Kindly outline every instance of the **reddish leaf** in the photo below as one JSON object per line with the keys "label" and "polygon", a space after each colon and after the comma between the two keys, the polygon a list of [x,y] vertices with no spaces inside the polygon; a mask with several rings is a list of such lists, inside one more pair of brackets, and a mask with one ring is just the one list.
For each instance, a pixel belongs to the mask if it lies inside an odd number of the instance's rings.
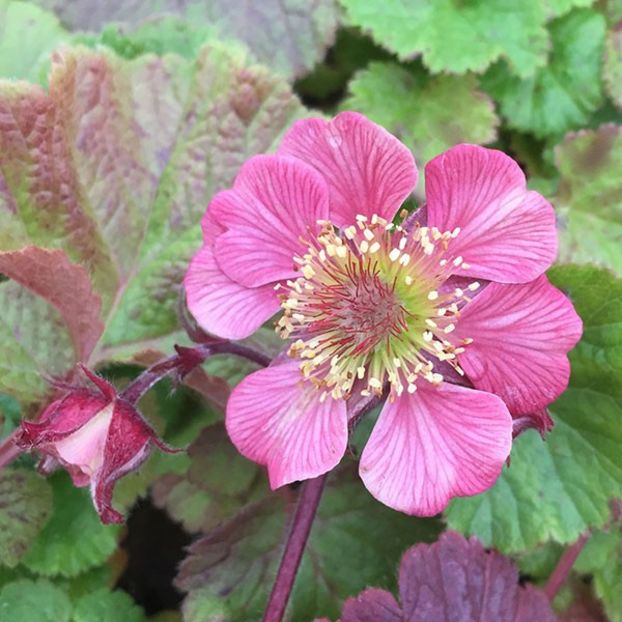
{"label": "reddish leaf", "polygon": [[63,251],[43,249],[35,247],[27,247],[19,251],[0,252],[0,272],[46,300],[59,311],[70,333],[75,350],[76,360],[81,361],[87,360],[101,335],[104,327],[101,318],[101,299],[93,291],[88,273],[83,267],[71,263]]}
{"label": "reddish leaf", "polygon": [[545,596],[532,586],[519,587],[517,570],[510,560],[495,552],[486,552],[477,539],[467,540],[455,532],[445,532],[436,543],[430,545],[420,544],[409,549],[402,558],[399,576],[400,605],[384,590],[368,589],[357,597],[348,599],[344,606],[341,622],[468,622],[554,622],[554,615]]}

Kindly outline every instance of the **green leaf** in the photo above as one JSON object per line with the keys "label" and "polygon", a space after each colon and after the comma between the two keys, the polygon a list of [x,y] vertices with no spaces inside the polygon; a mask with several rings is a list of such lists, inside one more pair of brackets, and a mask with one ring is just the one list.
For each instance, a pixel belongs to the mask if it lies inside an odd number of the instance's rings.
{"label": "green leaf", "polygon": [[74,30],[100,31],[109,22],[122,23],[116,37],[109,26],[104,32],[103,43],[111,43],[120,52],[149,52],[164,53],[173,51],[193,57],[203,43],[217,39],[244,43],[257,60],[289,76],[298,76],[312,68],[323,56],[327,48],[333,43],[338,23],[338,11],[335,0],[320,0],[311,4],[303,0],[294,0],[284,3],[279,0],[264,0],[260,3],[249,3],[242,0],[213,0],[209,2],[191,0],[181,3],[175,0],[140,0],[129,3],[123,0],[108,0],[103,4],[98,0],[79,0],[68,3],[55,0],[36,0],[36,4],[56,11],[65,23]]}
{"label": "green leaf", "polygon": [[525,551],[550,539],[560,543],[571,543],[586,529],[603,525],[609,518],[609,501],[622,495],[622,455],[619,448],[622,443],[622,345],[622,281],[605,271],[589,266],[560,266],[551,270],[549,275],[554,284],[568,293],[584,323],[584,336],[570,356],[572,373],[569,389],[550,407],[556,424],[544,443],[534,431],[519,436],[512,451],[511,466],[504,471],[493,488],[479,496],[454,500],[446,514],[450,527],[477,536],[486,544],[505,552]]}
{"label": "green leaf", "polygon": [[618,108],[622,110],[622,30],[613,29],[608,32],[605,47],[605,51],[603,71],[603,77],[606,91]]}
{"label": "green leaf", "polygon": [[167,510],[172,518],[182,523],[189,532],[207,531],[231,517],[250,501],[264,495],[267,491],[265,479],[261,474],[258,466],[242,457],[229,440],[223,425],[219,423],[206,427],[188,449],[190,464],[185,473],[168,473],[155,484],[152,492],[154,501],[158,506]]}
{"label": "green leaf", "polygon": [[430,77],[423,72],[413,72],[394,63],[371,63],[368,68],[356,74],[349,86],[351,94],[342,105],[342,109],[352,109],[361,112],[393,133],[415,153],[419,165],[423,164],[449,147],[462,142],[485,144],[495,140],[498,122],[491,99],[479,90],[475,75]]}
{"label": "green leaf", "polygon": [[[179,336],[177,313],[179,291],[188,262],[201,244],[200,219],[213,193],[230,185],[243,162],[253,154],[270,150],[284,130],[304,111],[285,80],[252,63],[241,50],[214,44],[204,49],[194,62],[172,55],[163,57],[143,56],[128,62],[109,52],[69,48],[54,59],[47,92],[23,83],[0,83],[0,248],[9,249],[29,244],[63,248],[70,260],[88,267],[95,291],[101,296],[106,331],[89,361],[92,366],[113,359],[120,351],[125,360]],[[12,281],[0,282],[0,295],[7,293],[11,323],[0,322],[0,345],[5,351],[17,333],[29,347],[11,349],[12,365],[0,376],[20,398],[40,397],[45,388],[37,372],[45,367],[31,360],[36,338],[43,336],[42,348],[34,348],[34,354],[47,353],[49,340],[64,341],[52,350],[60,374],[72,366],[74,360],[58,317],[40,309],[41,304],[23,295],[17,300]],[[77,297],[74,302],[83,304],[85,312],[93,312],[87,300]]]}
{"label": "green leaf", "polygon": [[50,52],[61,43],[68,40],[69,35],[64,29],[55,15],[26,2],[7,0],[0,0],[0,77],[19,79],[26,79],[38,82],[44,68],[47,63]]}
{"label": "green leaf", "polygon": [[424,65],[433,73],[448,72],[461,74],[470,71],[481,72],[500,57],[507,59],[513,72],[522,77],[530,76],[538,66],[543,65],[546,59],[547,35],[544,25],[546,13],[544,4],[539,0],[524,0],[520,2],[508,2],[504,0],[472,0],[468,2],[413,0],[341,0],[351,23],[371,33],[377,42],[398,55],[399,59],[409,59],[421,53]]}
{"label": "green leaf", "polygon": [[146,622],[147,618],[141,608],[135,604],[127,593],[119,590],[112,592],[105,589],[100,589],[83,597],[77,601],[73,615],[72,622],[109,622],[113,620],[117,622]]}
{"label": "green leaf", "polygon": [[[31,380],[44,388],[44,384],[39,378],[41,372],[61,376],[72,367],[75,362],[88,359],[103,331],[103,324],[100,317],[101,300],[93,291],[88,273],[83,267],[70,262],[63,251],[42,249],[35,247],[26,247],[19,251],[0,252],[0,271],[12,280],[0,284],[0,298],[6,311],[1,320],[0,333],[4,333],[4,349],[7,360],[8,373],[0,382],[0,389],[18,395],[22,384],[28,385]],[[12,356],[13,352],[20,358],[30,357],[30,365],[17,367]],[[30,307],[24,306],[24,296],[38,295],[42,299]],[[42,334],[44,338],[33,341],[33,333],[23,328],[28,325]],[[63,320],[58,335],[45,336],[47,332],[57,329],[59,319]],[[25,401],[32,401],[36,394],[25,396]],[[39,310],[42,314],[31,317],[34,310]],[[71,347],[66,342],[67,334],[71,340]],[[41,347],[47,342],[48,348]]]}
{"label": "green leaf", "polygon": [[[395,587],[395,571],[403,548],[415,542],[433,540],[440,530],[436,520],[409,517],[386,508],[370,497],[350,465],[338,474],[333,474],[326,488],[299,572],[290,603],[291,620],[307,621],[317,616],[337,617],[343,599],[371,584],[391,588]],[[200,622],[212,611],[218,612],[224,620],[254,619],[260,617],[280,558],[283,534],[293,503],[285,505],[272,495],[247,506],[232,519],[211,531],[191,547],[190,555],[181,567],[177,583],[190,593],[184,605],[185,622]]]}
{"label": "green leaf", "polygon": [[594,0],[545,0],[548,10],[549,17],[560,17],[574,8],[585,7],[591,6],[594,2]]}
{"label": "green leaf", "polygon": [[54,576],[73,577],[87,570],[103,564],[117,547],[118,526],[110,526],[102,525],[86,490],[74,487],[68,475],[63,472],[58,472],[49,479],[53,490],[53,514],[26,555],[22,559],[22,563],[32,572],[46,576]]}
{"label": "green leaf", "polygon": [[0,592],[0,619],[4,622],[71,622],[71,604],[66,594],[47,580],[35,581],[24,579],[5,585]]}
{"label": "green leaf", "polygon": [[5,468],[0,473],[0,562],[11,568],[15,567],[47,521],[52,511],[52,494],[48,483],[36,473],[22,469]]}
{"label": "green leaf", "polygon": [[533,76],[523,79],[513,76],[504,63],[497,64],[484,76],[483,85],[500,104],[501,111],[510,127],[534,133],[538,137],[562,134],[570,129],[578,128],[587,123],[591,114],[602,102],[602,87],[600,77],[605,31],[605,21],[601,14],[588,9],[580,9],[554,21],[549,26],[552,44],[548,63],[537,70]]}
{"label": "green leaf", "polygon": [[594,590],[603,603],[609,622],[622,622],[622,592],[619,591],[622,584],[622,567],[619,560],[622,555],[622,534],[618,524],[610,532],[603,531],[592,534],[581,554],[575,563],[574,569],[578,572],[592,575],[592,583]]}
{"label": "green leaf", "polygon": [[568,136],[555,150],[555,158],[561,174],[559,190],[554,199],[560,218],[560,257],[561,261],[592,262],[609,268],[622,276],[622,180],[619,173],[622,168],[622,127],[606,124],[597,130],[586,130]]}
{"label": "green leaf", "polygon": [[592,535],[576,562],[574,568],[579,573],[592,574],[592,584],[596,595],[602,600],[609,622],[622,622],[622,593],[619,588],[622,583],[622,568],[620,561],[622,554],[622,534],[619,523],[608,532],[597,532]]}

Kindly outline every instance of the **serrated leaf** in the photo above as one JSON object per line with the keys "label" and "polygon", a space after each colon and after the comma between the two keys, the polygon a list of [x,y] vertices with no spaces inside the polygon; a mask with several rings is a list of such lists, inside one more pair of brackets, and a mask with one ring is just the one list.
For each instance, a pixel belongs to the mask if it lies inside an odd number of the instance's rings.
{"label": "serrated leaf", "polygon": [[[146,55],[128,62],[108,52],[69,48],[54,57],[48,92],[23,83],[0,83],[0,248],[16,248],[28,243],[63,248],[71,260],[87,266],[95,289],[102,297],[106,332],[89,362],[93,366],[121,354],[126,359],[179,334],[177,315],[178,297],[187,263],[202,241],[199,222],[212,193],[230,185],[242,163],[250,156],[270,149],[291,121],[304,111],[285,80],[250,62],[246,53],[213,43],[193,62],[171,55],[160,58]],[[19,321],[19,336],[30,342],[39,325],[46,340],[64,340],[64,350],[58,347],[57,366],[65,370],[73,365],[57,316],[41,320],[37,302],[21,299],[10,308]],[[23,399],[40,397],[45,387],[36,373],[18,375],[19,369],[32,369],[29,350],[14,348],[11,368],[1,377],[9,379]],[[0,325],[0,346],[14,338],[15,325]],[[2,293],[13,283],[1,282]],[[87,301],[76,299],[76,303],[88,307]]]}
{"label": "serrated leaf", "polygon": [[146,622],[147,619],[142,609],[136,605],[127,593],[119,590],[112,592],[105,589],[99,589],[79,599],[76,603],[73,615],[72,622],[109,622],[113,620],[117,622]]}
{"label": "serrated leaf", "polygon": [[52,511],[52,495],[50,487],[42,477],[33,472],[22,469],[6,468],[0,472],[0,563],[12,568],[15,567],[47,521]]}
{"label": "serrated leaf", "polygon": [[47,580],[32,581],[24,579],[5,585],[0,592],[0,619],[4,622],[70,622],[72,606],[66,594]]}
{"label": "serrated leaf", "polygon": [[8,0],[0,0],[0,77],[16,79],[27,79],[37,82],[41,76],[42,68],[46,63],[50,52],[62,42],[68,40],[69,36],[55,15],[41,9],[27,2]]}
{"label": "serrated leaf", "polygon": [[603,71],[603,77],[606,91],[618,108],[622,110],[622,30],[618,29],[614,29],[608,32],[605,47],[605,51]]}
{"label": "serrated leaf", "polygon": [[462,74],[468,71],[481,72],[500,57],[507,59],[514,74],[527,77],[546,61],[547,35],[544,25],[546,14],[544,3],[539,0],[525,0],[517,4],[503,0],[479,0],[463,3],[441,0],[434,2],[423,0],[341,0],[351,23],[371,33],[376,41],[403,59],[408,59],[421,54],[423,62],[432,73],[445,72]]}
{"label": "serrated leaf", "polygon": [[547,64],[537,70],[533,76],[523,79],[511,75],[506,65],[502,63],[494,66],[483,78],[483,85],[499,103],[501,111],[510,127],[533,133],[539,137],[562,134],[567,131],[587,124],[591,113],[597,109],[602,100],[602,88],[600,74],[605,32],[605,20],[601,14],[588,9],[578,9],[552,22],[549,26],[552,45]]}
{"label": "serrated leaf", "polygon": [[622,440],[622,346],[622,282],[606,271],[589,266],[561,266],[550,270],[549,275],[554,284],[568,293],[584,323],[584,336],[570,356],[572,371],[569,389],[551,406],[555,426],[544,443],[534,431],[522,435],[517,439],[511,455],[511,466],[504,471],[493,488],[480,496],[454,500],[446,513],[450,527],[477,536],[486,545],[491,545],[503,552],[522,552],[550,539],[560,543],[573,542],[588,528],[602,526],[609,518],[609,501],[622,495],[622,455],[619,450]]}
{"label": "serrated leaf", "polygon": [[[12,280],[0,284],[0,300],[4,314],[0,321],[0,332],[4,354],[2,367],[7,369],[0,377],[0,389],[21,398],[26,402],[34,401],[47,390],[40,374],[63,377],[78,361],[87,360],[103,331],[103,323],[100,317],[101,302],[99,297],[93,292],[89,275],[83,267],[70,262],[63,251],[28,247],[18,251],[0,252],[0,271]],[[33,294],[39,298],[33,301]]]}
{"label": "serrated leaf", "polygon": [[103,564],[116,548],[119,530],[118,526],[102,525],[97,514],[93,512],[92,503],[87,490],[74,487],[68,475],[63,472],[58,472],[49,479],[53,490],[53,514],[27,553],[21,560],[25,567],[39,575],[73,577],[87,570]]}
{"label": "serrated leaf", "polygon": [[555,150],[555,159],[561,175],[559,189],[554,201],[560,215],[560,257],[561,261],[590,262],[605,266],[622,276],[622,180],[619,173],[622,168],[622,127],[612,125],[605,125],[596,130],[585,130],[568,136]]}
{"label": "serrated leaf", "polygon": [[592,583],[595,593],[602,600],[609,622],[622,622],[622,593],[619,588],[622,583],[622,568],[620,561],[622,554],[622,534],[618,523],[609,532],[597,532],[591,535],[586,545],[575,564],[575,570],[580,573],[591,574],[593,578]]}
{"label": "serrated leaf", "polygon": [[423,72],[410,71],[394,63],[371,63],[368,68],[356,74],[349,86],[350,95],[342,105],[342,109],[352,109],[361,112],[393,133],[413,151],[420,166],[448,148],[462,142],[484,144],[495,141],[498,122],[491,99],[478,89],[478,83],[474,75],[430,77]]}
{"label": "serrated leaf", "polygon": [[[366,491],[349,466],[330,481],[325,491],[291,599],[289,619],[304,621],[319,615],[337,615],[342,598],[372,583],[387,587],[394,585],[394,567],[405,544],[435,538],[440,525],[434,520],[417,519],[394,512],[376,502]],[[283,505],[283,500],[270,496],[244,507],[234,518],[211,531],[191,546],[190,555],[182,565],[177,582],[185,590],[191,592],[184,606],[185,621],[190,622],[204,621],[205,610],[220,610],[223,621],[260,618],[280,558],[283,533],[292,504]]]}
{"label": "serrated leaf", "polygon": [[589,7],[594,3],[594,0],[545,0],[548,10],[549,18],[560,17],[574,8]]}
{"label": "serrated leaf", "polygon": [[117,41],[125,37],[128,45],[136,45],[141,51],[163,53],[173,51],[193,55],[205,41],[217,38],[242,41],[257,59],[290,76],[297,76],[312,68],[333,42],[338,23],[338,12],[336,0],[317,0],[311,3],[300,0],[294,0],[284,3],[279,0],[265,0],[260,3],[249,3],[243,0],[213,0],[209,2],[190,0],[181,3],[174,0],[140,0],[132,2],[112,0],[102,3],[97,0],[79,0],[69,3],[56,0],[35,0],[36,4],[55,11],[69,27],[75,30],[99,31],[109,22],[123,23],[123,34]]}
{"label": "serrated leaf", "polygon": [[457,620],[493,620],[497,622],[554,622],[555,618],[547,598],[543,593],[529,585],[519,587],[519,574],[511,561],[495,552],[486,552],[476,539],[467,540],[454,532],[446,532],[433,544],[412,546],[402,557],[399,574],[399,604],[389,592],[375,588],[367,589],[355,598],[349,598],[344,605],[340,622],[449,622]]}

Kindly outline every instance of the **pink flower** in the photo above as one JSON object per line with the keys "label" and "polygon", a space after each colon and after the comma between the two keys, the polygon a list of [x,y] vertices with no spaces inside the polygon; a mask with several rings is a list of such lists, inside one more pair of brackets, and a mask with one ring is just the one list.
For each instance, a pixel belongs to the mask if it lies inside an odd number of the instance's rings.
{"label": "pink flower", "polygon": [[122,515],[111,507],[113,489],[117,479],[138,468],[148,455],[152,444],[167,452],[173,451],[164,444],[132,405],[118,396],[113,386],[83,366],[83,371],[95,386],[96,390],[75,388],[48,406],[36,422],[23,421],[17,444],[26,449],[35,449],[43,455],[42,465],[59,463],[65,467],[78,487],[90,486],[93,501],[103,523],[116,523],[124,521]]}
{"label": "pink flower", "polygon": [[453,496],[477,494],[494,484],[510,452],[513,416],[546,422],[543,409],[566,388],[569,372],[567,353],[581,336],[581,322],[568,299],[542,275],[556,257],[557,246],[554,210],[542,196],[527,189],[523,173],[513,160],[501,152],[472,145],[457,145],[426,165],[426,205],[411,228],[391,223],[417,182],[417,171],[411,153],[394,137],[359,114],[344,112],[329,122],[319,119],[300,120],[285,136],[276,156],[255,156],[243,166],[232,188],[214,196],[203,221],[204,245],[192,261],[185,280],[189,308],[203,328],[224,338],[245,338],[280,309],[277,331],[290,342],[288,353],[292,360],[251,374],[234,390],[227,407],[226,424],[232,441],[245,456],[267,466],[272,487],[323,474],[337,465],[346,450],[348,431],[348,399],[358,394],[388,396],[360,461],[360,474],[370,492],[387,505],[412,514],[431,515],[441,511]]}

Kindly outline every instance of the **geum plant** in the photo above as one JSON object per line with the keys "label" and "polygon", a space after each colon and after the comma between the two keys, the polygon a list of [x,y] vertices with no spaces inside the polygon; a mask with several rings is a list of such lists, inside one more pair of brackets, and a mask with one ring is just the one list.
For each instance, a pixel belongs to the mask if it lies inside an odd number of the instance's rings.
{"label": "geum plant", "polygon": [[[89,486],[103,522],[121,522],[124,517],[111,506],[114,485],[119,478],[140,466],[153,445],[170,452],[137,410],[137,401],[166,375],[180,380],[212,354],[225,353],[246,357],[263,368],[244,378],[231,395],[226,406],[226,428],[233,443],[244,456],[267,467],[272,489],[306,479],[264,619],[281,620],[323,489],[325,477],[343,458],[352,430],[363,417],[381,405],[380,413],[362,454],[359,471],[366,488],[382,503],[410,515],[429,516],[442,512],[452,497],[478,494],[493,485],[510,455],[513,436],[530,427],[545,433],[552,424],[546,407],[566,389],[569,376],[568,352],[581,337],[582,323],[569,300],[543,275],[558,253],[554,209],[540,194],[529,190],[518,164],[501,152],[463,143],[430,160],[425,169],[426,203],[413,213],[401,208],[417,183],[417,169],[410,151],[388,132],[357,113],[345,112],[331,120],[299,120],[285,135],[274,155],[255,155],[242,166],[232,188],[214,195],[202,220],[204,243],[188,267],[184,283],[188,308],[202,329],[183,321],[196,347],[177,347],[177,353],[148,369],[121,392],[85,367],[89,388],[55,383],[63,392],[34,422],[23,422],[12,438],[17,446],[0,457],[4,464],[25,448],[40,451],[43,472],[61,466],[68,470],[76,486]],[[282,351],[273,360],[238,341],[248,337],[278,312],[275,329],[283,341]],[[512,619],[528,619],[517,591],[510,606]],[[495,558],[476,552],[483,568]],[[467,547],[449,537],[447,547]]]}

